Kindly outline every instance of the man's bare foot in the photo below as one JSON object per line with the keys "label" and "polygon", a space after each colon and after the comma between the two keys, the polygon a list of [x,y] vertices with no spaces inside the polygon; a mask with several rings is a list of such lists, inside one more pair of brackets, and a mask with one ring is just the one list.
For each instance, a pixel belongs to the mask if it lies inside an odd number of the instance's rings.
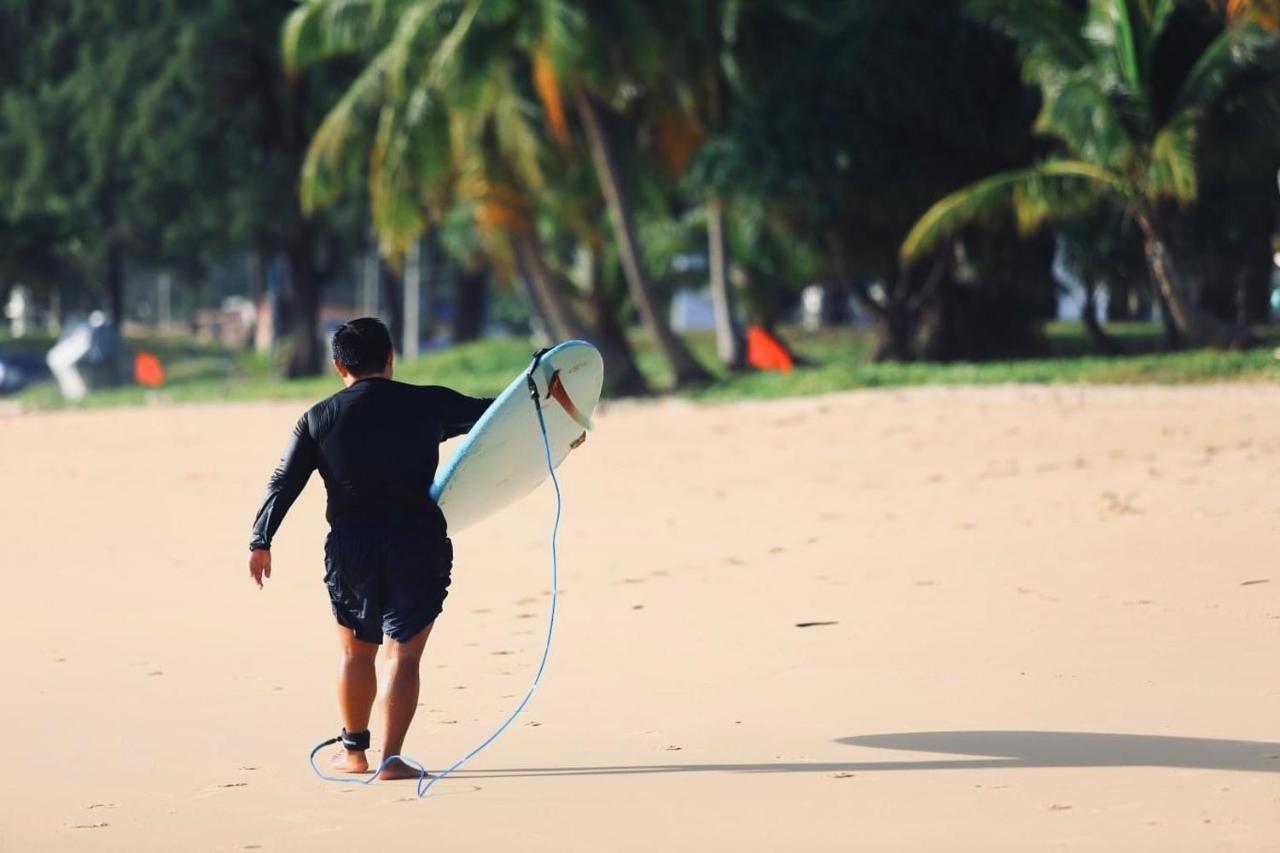
{"label": "man's bare foot", "polygon": [[380,781],[384,781],[408,779],[419,779],[422,775],[421,771],[398,759],[394,759],[380,772],[377,778]]}
{"label": "man's bare foot", "polygon": [[369,767],[365,752],[348,750],[344,748],[333,755],[330,760],[330,766],[335,772],[356,774],[368,772]]}

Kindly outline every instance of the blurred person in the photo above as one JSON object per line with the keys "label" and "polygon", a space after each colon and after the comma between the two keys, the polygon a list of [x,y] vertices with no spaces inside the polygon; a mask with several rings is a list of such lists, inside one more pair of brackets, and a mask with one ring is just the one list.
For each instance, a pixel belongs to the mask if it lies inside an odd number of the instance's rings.
{"label": "blurred person", "polygon": [[91,389],[120,385],[123,349],[117,328],[102,311],[92,311],[85,322],[71,324],[59,340],[46,354],[46,361],[65,398],[73,403],[83,400]]}
{"label": "blurred person", "polygon": [[[386,669],[381,721],[384,757],[399,754],[418,702],[420,658],[450,586],[453,553],[445,518],[428,493],[436,472],[441,441],[468,432],[493,401],[470,397],[444,387],[410,385],[393,380],[394,357],[388,329],[376,318],[360,318],[339,326],[332,338],[333,365],[345,388],[310,408],[297,422],[255,518],[250,545],[249,573],[260,589],[272,571],[270,544],[281,522],[314,470],[319,470],[327,491],[326,516],[331,528],[325,542],[325,581],[338,630],[340,661],[337,696],[342,725],[342,747],[330,763],[339,772],[358,773],[368,771],[369,723],[377,690],[375,655],[386,637]],[[419,772],[398,759],[382,769],[379,779],[418,778]]]}

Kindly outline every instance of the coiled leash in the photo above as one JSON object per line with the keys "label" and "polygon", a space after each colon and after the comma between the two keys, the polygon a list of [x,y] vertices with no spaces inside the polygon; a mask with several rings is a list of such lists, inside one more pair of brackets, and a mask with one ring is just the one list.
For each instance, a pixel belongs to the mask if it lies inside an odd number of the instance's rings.
{"label": "coiled leash", "polygon": [[[542,349],[535,353],[526,376],[530,397],[534,404],[541,434],[548,471],[555,490],[556,510],[551,539],[551,555],[552,569],[550,609],[545,644],[535,675],[523,699],[495,731],[464,756],[434,776],[429,775],[424,766],[412,758],[399,754],[386,757],[376,769],[362,779],[351,775],[336,776],[323,773],[316,764],[316,755],[328,746],[339,743],[349,750],[361,751],[369,749],[370,732],[350,733],[343,728],[341,734],[320,743],[310,753],[308,760],[315,775],[326,782],[368,785],[393,761],[398,760],[420,772],[416,788],[416,796],[423,799],[436,783],[449,776],[495,741],[515,720],[530,702],[539,685],[549,657],[556,619],[558,595],[558,551],[557,542],[562,510],[562,495],[555,470],[540,394],[534,377],[542,358],[550,350]],[[548,391],[575,421],[588,428],[590,424],[577,410],[566,395],[557,372],[548,379]]]}

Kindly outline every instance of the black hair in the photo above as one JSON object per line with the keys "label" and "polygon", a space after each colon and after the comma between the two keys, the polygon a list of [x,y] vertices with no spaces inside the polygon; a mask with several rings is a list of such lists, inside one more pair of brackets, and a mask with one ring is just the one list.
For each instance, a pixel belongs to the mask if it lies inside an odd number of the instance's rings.
{"label": "black hair", "polygon": [[392,348],[390,335],[385,325],[378,318],[364,317],[347,322],[338,327],[332,338],[332,358],[353,376],[361,377],[379,373],[386,369]]}

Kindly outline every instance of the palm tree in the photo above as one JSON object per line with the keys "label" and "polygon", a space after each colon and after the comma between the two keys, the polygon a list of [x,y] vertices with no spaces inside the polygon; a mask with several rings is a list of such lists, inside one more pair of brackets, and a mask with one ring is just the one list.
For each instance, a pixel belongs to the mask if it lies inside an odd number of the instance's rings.
{"label": "palm tree", "polygon": [[514,71],[509,62],[474,73],[459,48],[481,5],[473,1],[455,19],[453,5],[439,2],[395,2],[391,0],[313,0],[298,7],[287,20],[282,37],[282,51],[290,72],[346,54],[373,56],[314,135],[302,170],[300,192],[303,207],[308,213],[328,205],[367,174],[370,210],[385,255],[398,258],[458,201],[471,208],[476,227],[498,259],[516,259],[527,272],[556,337],[584,337],[585,329],[558,283],[548,275],[521,185],[536,190],[542,184],[538,131],[510,78]]}
{"label": "palm tree", "polygon": [[[1046,220],[1077,215],[1103,204],[1115,205],[1136,223],[1142,235],[1148,268],[1172,322],[1188,342],[1218,346],[1239,345],[1248,340],[1248,331],[1220,321],[1197,307],[1171,250],[1177,205],[1188,205],[1197,198],[1199,133],[1211,110],[1226,96],[1239,96],[1244,88],[1274,84],[1280,71],[1278,42],[1246,17],[1233,18],[1186,69],[1161,66],[1158,48],[1173,19],[1197,11],[1175,0],[1090,0],[1081,14],[1054,0],[976,0],[971,7],[1013,38],[1022,50],[1025,77],[1039,88],[1043,102],[1035,129],[1059,142],[1065,153],[1035,166],[986,178],[939,201],[916,223],[900,249],[904,259],[916,259],[956,230],[1012,206],[1022,230],[1030,231]],[[1164,87],[1171,76],[1177,78],[1170,97]]]}
{"label": "palm tree", "polygon": [[[659,126],[668,131],[660,136],[666,150],[661,151],[665,165],[672,171],[683,170],[688,164],[692,150],[708,136],[724,132],[733,93],[726,67],[733,68],[735,40],[744,5],[742,0],[699,0],[695,2],[657,4],[658,15],[666,12],[670,19],[664,22],[663,30],[671,34],[672,44],[666,52],[676,60],[668,65],[662,84],[674,106],[659,117]],[[710,290],[713,304],[717,356],[724,367],[737,371],[746,368],[745,334],[738,320],[735,294],[729,280],[730,257],[726,231],[726,201],[720,189],[709,189],[704,200]]]}
{"label": "palm tree", "polygon": [[[308,0],[292,15],[283,37],[284,54],[300,65],[342,53],[374,54],[374,58],[348,94],[354,98],[359,88],[382,86],[376,122],[365,119],[361,139],[351,140],[352,130],[333,131],[342,144],[328,145],[318,133],[315,147],[340,185],[351,164],[338,151],[370,152],[371,197],[380,234],[390,235],[392,245],[423,228],[422,200],[404,187],[441,188],[440,178],[461,197],[472,199],[485,217],[511,238],[510,254],[524,267],[559,336],[582,336],[582,327],[550,272],[534,226],[531,200],[542,186],[542,136],[526,96],[531,88],[542,104],[546,132],[567,155],[573,143],[565,114],[564,82],[570,79],[622,255],[633,299],[650,334],[671,363],[679,386],[707,379],[706,372],[672,331],[638,254],[630,210],[596,98],[578,71],[584,60],[585,15],[581,9],[564,0],[511,4],[470,0],[464,4],[426,0]],[[430,131],[433,109],[446,116],[443,133]],[[351,126],[338,107],[333,118],[337,128]]]}

